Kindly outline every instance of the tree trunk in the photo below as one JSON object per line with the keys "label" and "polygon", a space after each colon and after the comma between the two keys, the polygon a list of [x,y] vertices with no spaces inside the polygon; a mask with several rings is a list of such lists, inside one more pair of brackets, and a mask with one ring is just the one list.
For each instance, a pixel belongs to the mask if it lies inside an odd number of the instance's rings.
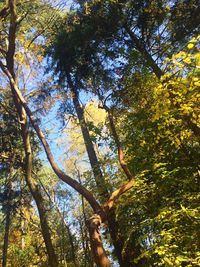
{"label": "tree trunk", "polygon": [[44,200],[41,191],[40,193],[40,188],[36,181],[32,178],[32,153],[29,134],[28,123],[26,119],[26,123],[21,125],[25,152],[26,156],[26,162],[25,166],[26,172],[26,181],[28,185],[30,191],[36,203],[38,210],[39,214],[42,233],[46,247],[48,256],[48,263],[50,267],[57,267],[58,265],[57,257],[54,250],[51,239],[50,230],[47,219],[47,212],[46,212]]}
{"label": "tree trunk", "polygon": [[91,245],[92,250],[95,261],[97,265],[97,267],[111,267],[111,265],[109,261],[105,251],[103,245],[100,233],[101,219],[99,215],[98,214],[94,214],[88,221],[88,228],[90,237]]}
{"label": "tree trunk", "polygon": [[76,87],[72,81],[69,73],[67,75],[67,79],[70,89],[72,93],[73,102],[77,115],[80,125],[85,145],[88,156],[90,163],[94,176],[97,187],[98,193],[100,197],[101,202],[103,202],[109,197],[109,193],[107,189],[106,183],[101,171],[94,147],[94,146],[91,139],[87,125],[84,114],[84,110],[79,101],[79,95]]}
{"label": "tree trunk", "polygon": [[105,216],[108,210],[112,208],[112,207],[120,196],[132,187],[135,184],[131,181],[123,185],[111,194],[110,198],[105,203],[102,207],[97,201],[91,192],[86,189],[86,188],[66,174],[59,168],[54,158],[49,145],[44,135],[36,121],[22,94],[9,70],[5,67],[0,60],[0,66],[2,70],[9,80],[11,85],[13,96],[14,98],[18,97],[21,104],[29,118],[31,123],[39,138],[44,148],[45,152],[50,164],[56,175],[62,180],[83,196],[89,203],[94,212],[98,214],[105,220]]}
{"label": "tree trunk", "polygon": [[[132,246],[124,250],[124,255],[122,255],[122,251],[124,247],[124,241],[123,236],[118,233],[116,237],[115,232],[111,233],[113,235],[112,240],[118,244],[118,247],[114,246],[119,249],[115,252],[118,256],[119,262],[121,267],[140,266],[144,266],[140,263],[142,262],[142,264],[145,262],[145,258],[143,257],[139,262],[134,264],[134,266],[131,262],[132,260],[140,255],[141,248],[140,244]],[[111,131],[114,140],[118,151],[118,158],[120,165],[129,181],[134,183],[135,181],[134,176],[129,169],[127,165],[125,160],[121,142],[118,135],[115,125],[113,115],[111,110],[107,107],[105,103],[104,104],[104,108],[107,112]],[[115,223],[111,221],[110,224],[112,224],[112,228],[116,227],[117,222]],[[108,221],[109,219],[109,214],[115,211],[113,207],[109,212],[108,215]]]}
{"label": "tree trunk", "polygon": [[32,153],[28,125],[27,116],[24,109],[21,104],[15,91],[12,83],[10,83],[11,89],[12,90],[14,103],[20,118],[22,136],[24,147],[26,157],[25,168],[25,176],[26,182],[33,197],[36,203],[38,210],[39,214],[42,233],[46,247],[48,256],[49,266],[52,267],[57,267],[58,265],[57,259],[52,243],[51,238],[50,231],[47,220],[47,216],[45,208],[44,200],[40,191],[40,187],[32,177]]}
{"label": "tree trunk", "polygon": [[[62,212],[59,206],[55,200],[46,189],[39,177],[38,178],[38,179],[45,193],[49,199],[50,203],[55,207],[62,221],[63,225],[64,226],[66,230],[68,235],[71,248],[72,258],[74,265],[75,266],[77,266],[76,260],[75,245],[74,247],[73,237],[71,233],[71,231],[65,219],[64,212],[64,211]],[[63,253],[64,255],[64,252]]]}
{"label": "tree trunk", "polygon": [[6,75],[9,79],[14,103],[20,119],[22,137],[23,141],[24,149],[26,157],[25,168],[25,177],[29,188],[38,208],[40,219],[43,237],[45,242],[46,247],[49,261],[49,267],[57,267],[58,265],[57,259],[52,245],[49,228],[47,222],[45,207],[41,193],[39,187],[36,182],[32,178],[32,155],[30,139],[27,116],[24,108],[20,100],[16,90],[18,87],[16,82],[16,78],[14,69],[14,65],[15,61],[14,61],[16,41],[17,21],[17,17],[16,0],[9,0],[8,3],[10,14],[10,22],[8,36],[8,47],[5,59],[6,61],[6,67],[1,61],[1,68]]}
{"label": "tree trunk", "polygon": [[133,179],[133,175],[132,174],[128,168],[128,167],[124,158],[124,155],[121,143],[118,136],[115,125],[112,112],[111,111],[108,107],[104,105],[104,107],[108,114],[108,117],[111,130],[115,143],[117,147],[118,152],[118,156],[119,162],[124,172],[128,179],[129,180]]}
{"label": "tree trunk", "polygon": [[[72,94],[74,106],[76,111],[81,128],[82,133],[86,148],[90,162],[94,175],[97,187],[98,193],[102,202],[106,201],[108,199],[109,195],[107,188],[106,183],[102,174],[96,154],[89,132],[86,121],[84,115],[84,111],[81,105],[80,105],[78,92],[71,79],[71,77],[69,73],[67,76],[68,83],[70,87]],[[108,222],[108,226],[111,238],[114,248],[114,252],[121,266],[123,266],[122,263],[122,243],[120,239],[118,237],[119,233],[118,232],[118,228],[116,220],[115,210],[113,209],[109,214],[107,218]]]}
{"label": "tree trunk", "polygon": [[164,73],[159,67],[151,55],[147,50],[141,40],[134,34],[129,27],[130,26],[125,25],[124,27],[126,31],[130,37],[132,41],[133,44],[136,48],[141,54],[147,62],[147,63],[151,68],[157,77],[159,80]]}
{"label": "tree trunk", "polygon": [[[21,125],[25,151],[26,155],[26,177],[27,183],[34,198],[38,207],[41,223],[42,232],[46,247],[49,260],[49,267],[58,267],[57,260],[55,255],[51,241],[50,234],[47,223],[45,211],[43,203],[39,203],[42,201],[42,196],[40,193],[38,185],[34,181],[31,176],[32,166],[32,156],[28,130],[26,114],[27,114],[45,150],[48,159],[50,163],[52,168],[57,176],[62,180],[69,185],[87,199],[93,210],[93,211],[98,213],[102,215],[104,212],[102,208],[91,192],[89,191],[75,180],[68,175],[63,172],[58,166],[55,161],[49,145],[45,137],[35,119],[33,115],[21,93],[20,89],[18,88],[13,70],[8,67],[10,66],[5,67],[5,66],[0,60],[0,66],[5,75],[7,76],[10,82],[11,88],[12,93],[15,105],[19,115]],[[104,258],[107,257],[104,252]],[[108,257],[106,261],[109,262]],[[26,112],[25,114],[24,109]]]}
{"label": "tree trunk", "polygon": [[32,195],[38,209],[39,214],[42,233],[46,247],[47,251],[49,266],[52,267],[57,267],[58,265],[57,259],[52,243],[51,238],[50,231],[47,220],[47,216],[45,208],[44,200],[40,191],[40,188],[36,181],[32,178],[32,152],[30,140],[30,136],[29,132],[27,116],[23,107],[22,107],[17,95],[15,91],[12,83],[10,83],[11,89],[13,94],[13,98],[15,105],[16,108],[19,115],[21,126],[21,130],[23,142],[25,153],[25,176],[26,182]]}
{"label": "tree trunk", "polygon": [[11,188],[9,188],[8,191],[7,207],[6,214],[5,222],[5,226],[4,239],[3,246],[2,263],[2,267],[6,267],[7,263],[7,255],[8,249],[9,237],[9,233],[11,218],[11,205],[10,201],[11,195]]}
{"label": "tree trunk", "polygon": [[2,263],[2,267],[6,267],[7,263],[7,253],[8,249],[9,235],[10,222],[11,214],[11,210],[8,208],[6,215],[5,224],[5,232],[4,237],[3,250]]}
{"label": "tree trunk", "polygon": [[[80,226],[82,238],[83,241],[82,244],[84,251],[85,258],[84,261],[84,266],[87,267],[91,266],[90,267],[94,266],[93,261],[92,252],[90,248],[90,244],[89,243],[90,241],[88,237],[88,232],[86,227],[84,227],[86,229],[83,229],[83,228],[80,221]],[[83,196],[81,196],[82,211],[83,217],[84,226],[87,226],[87,218],[85,208],[85,204]],[[75,167],[77,171],[79,183],[81,184],[81,175],[78,168],[77,169],[76,165],[75,163]]]}
{"label": "tree trunk", "polygon": [[[106,213],[114,204],[121,195],[132,187],[134,183],[130,180],[127,184],[123,185],[111,194],[111,196],[108,200],[103,207],[100,205],[91,192],[86,189],[86,188],[66,174],[59,168],[54,158],[49,145],[44,135],[36,121],[22,94],[9,70],[4,65],[0,60],[0,66],[5,75],[7,76],[10,82],[14,99],[19,98],[20,104],[25,110],[29,118],[31,123],[39,138],[43,146],[50,164],[56,175],[62,180],[83,196],[89,203],[94,212],[96,213],[105,220]],[[23,118],[21,122],[23,124]]]}

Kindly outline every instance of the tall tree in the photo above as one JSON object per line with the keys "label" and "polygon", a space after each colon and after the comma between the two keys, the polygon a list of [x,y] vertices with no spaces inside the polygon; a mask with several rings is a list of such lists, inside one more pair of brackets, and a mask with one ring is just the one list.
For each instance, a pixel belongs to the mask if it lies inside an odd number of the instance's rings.
{"label": "tall tree", "polygon": [[[110,264],[104,249],[101,239],[99,229],[100,224],[101,226],[102,220],[106,220],[104,209],[108,212],[112,207],[116,199],[123,193],[131,187],[133,183],[129,182],[127,185],[123,185],[120,189],[114,192],[114,199],[112,194],[111,196],[112,200],[109,204],[105,203],[103,208],[100,206],[93,196],[87,189],[67,175],[60,170],[55,162],[50,150],[49,146],[39,126],[34,119],[32,114],[25,101],[22,95],[16,82],[14,70],[13,68],[14,64],[13,56],[14,56],[15,41],[16,19],[15,7],[15,2],[10,1],[11,19],[11,25],[10,29],[12,33],[10,37],[9,44],[7,60],[7,65],[5,66],[1,60],[0,65],[2,70],[9,80],[11,86],[12,92],[17,110],[19,115],[22,126],[22,130],[24,143],[24,148],[26,153],[27,165],[27,180],[31,178],[31,166],[32,162],[28,131],[26,114],[23,112],[26,111],[33,126],[44,147],[47,154],[49,160],[55,172],[58,176],[60,178],[70,185],[80,193],[88,200],[90,204],[93,209],[97,214],[91,217],[89,221],[89,226],[92,246],[94,253],[95,259],[98,266],[110,266]],[[47,249],[50,254],[49,257],[53,260],[48,262],[54,266],[56,262],[55,256],[52,252],[48,236],[47,230],[42,227],[44,234],[44,238],[46,242]],[[35,193],[35,197],[39,197],[38,196],[37,192],[33,190],[37,188],[33,188],[32,193]],[[30,183],[29,183],[29,186],[35,185]]]}
{"label": "tall tree", "polygon": [[[43,198],[38,185],[32,178],[32,161],[33,161],[31,145],[29,128],[27,116],[24,109],[21,105],[18,97],[13,86],[12,82],[10,80],[10,85],[12,93],[13,99],[14,104],[18,114],[21,127],[21,134],[23,142],[25,154],[25,173],[26,181],[37,205],[41,221],[41,227],[49,258],[49,266],[57,266],[57,260],[55,252],[52,244],[49,226],[48,225],[46,212]],[[17,79],[15,71],[14,60],[16,45],[17,26],[24,17],[21,18],[17,17],[16,2],[14,1],[9,1],[8,5],[10,16],[10,21],[8,32],[8,45],[5,57],[6,65],[6,69],[12,76],[13,81],[17,84]]]}

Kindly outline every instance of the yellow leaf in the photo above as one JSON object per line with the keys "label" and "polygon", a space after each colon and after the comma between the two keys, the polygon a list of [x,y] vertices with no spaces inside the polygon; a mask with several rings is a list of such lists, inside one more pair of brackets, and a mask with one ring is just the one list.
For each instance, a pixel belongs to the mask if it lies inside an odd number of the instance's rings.
{"label": "yellow leaf", "polygon": [[190,49],[192,49],[194,46],[194,44],[190,43],[186,46]]}

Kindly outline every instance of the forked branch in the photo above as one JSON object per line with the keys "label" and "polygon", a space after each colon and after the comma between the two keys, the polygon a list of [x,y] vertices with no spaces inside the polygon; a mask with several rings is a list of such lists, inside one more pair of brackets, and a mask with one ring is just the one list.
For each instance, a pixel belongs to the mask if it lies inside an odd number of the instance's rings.
{"label": "forked branch", "polygon": [[134,185],[135,184],[135,180],[133,179],[131,180],[127,183],[123,185],[118,189],[116,190],[112,193],[110,198],[106,202],[103,206],[105,213],[107,213],[114,205],[122,194],[123,194],[127,191],[131,189]]}

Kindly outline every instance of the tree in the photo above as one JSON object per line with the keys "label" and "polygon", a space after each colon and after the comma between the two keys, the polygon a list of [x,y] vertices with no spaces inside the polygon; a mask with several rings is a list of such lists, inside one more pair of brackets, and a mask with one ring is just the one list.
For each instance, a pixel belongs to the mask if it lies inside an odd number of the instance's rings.
{"label": "tree", "polygon": [[[15,103],[20,119],[22,125],[22,129],[25,153],[26,153],[26,167],[27,181],[31,190],[32,194],[39,200],[37,204],[42,208],[42,202],[39,193],[36,188],[33,180],[31,180],[32,159],[28,128],[27,127],[27,121],[26,112],[38,136],[44,147],[49,161],[53,169],[60,179],[61,179],[71,186],[85,197],[88,201],[96,214],[89,219],[89,229],[91,240],[92,247],[94,254],[95,260],[98,266],[110,266],[110,264],[102,244],[100,233],[98,229],[101,224],[102,220],[106,218],[104,210],[109,211],[114,204],[113,200],[118,198],[118,197],[132,186],[133,182],[131,181],[127,184],[123,186],[115,192],[115,198],[110,202],[108,206],[106,201],[103,208],[100,206],[93,196],[87,189],[67,175],[60,170],[55,162],[50,150],[49,146],[39,126],[36,122],[21,93],[15,79],[15,75],[13,67],[14,63],[15,34],[16,26],[16,19],[15,2],[11,1],[10,0],[11,23],[10,32],[10,36],[7,60],[7,65],[5,66],[1,60],[0,65],[3,72],[9,80],[11,87],[13,96]],[[43,226],[42,224],[42,228],[47,249],[49,257],[49,264],[53,266],[57,264],[49,236],[48,228]],[[40,212],[41,219],[41,223],[45,222],[44,218]],[[113,198],[113,193],[110,197]]]}
{"label": "tree", "polygon": [[[111,266],[104,248],[100,230],[103,223],[108,224],[110,233],[121,266],[163,266],[198,265],[198,244],[191,237],[198,238],[198,192],[199,122],[198,106],[199,68],[198,37],[185,42],[199,29],[195,19],[186,27],[187,22],[193,11],[197,19],[199,14],[194,9],[197,1],[189,2],[186,20],[182,19],[182,12],[186,10],[187,1],[100,1],[77,1],[76,10],[71,10],[66,18],[49,5],[34,0],[34,8],[43,7],[42,14],[47,13],[39,19],[31,9],[28,2],[9,0],[8,7],[1,4],[1,54],[0,67],[3,73],[2,86],[9,82],[17,114],[9,114],[10,106],[4,105],[7,114],[16,122],[15,126],[20,127],[19,136],[20,144],[26,159],[24,163],[27,183],[38,207],[43,234],[49,257],[49,266],[58,266],[52,242],[56,244],[59,263],[69,260],[69,264],[92,264],[91,260],[75,261],[75,255],[84,255],[89,258],[89,249],[84,223],[88,226],[92,250],[97,266]],[[66,173],[58,167],[42,129],[43,118],[35,119],[38,115],[37,111],[31,112],[36,105],[32,100],[36,94],[42,99],[45,92],[50,93],[43,78],[42,91],[38,90],[42,87],[36,81],[37,90],[31,90],[31,84],[21,78],[27,74],[28,60],[44,63],[42,55],[44,46],[49,46],[48,54],[52,59],[55,80],[59,74],[59,89],[55,93],[59,99],[70,96],[74,105],[81,128],[93,173],[89,171],[81,174],[88,178],[82,181],[76,158],[70,158],[75,167],[66,168]],[[63,181],[77,192],[80,196],[75,195],[77,207],[82,207],[82,213],[75,216],[75,227],[79,228],[82,244],[79,244],[70,231],[71,226],[64,229],[65,215],[54,197],[55,193],[51,175],[44,179],[35,167],[37,145],[31,127],[35,130],[36,134],[43,146],[54,173]],[[82,103],[81,92],[88,92],[99,99],[100,104],[107,112],[107,124],[103,128],[110,131],[105,139],[101,137],[101,128],[86,117],[87,110]],[[98,148],[97,143],[110,151],[109,160],[97,156]],[[45,10],[51,11],[59,19],[48,30],[44,24],[49,20],[49,14]],[[23,240],[23,233],[16,228],[15,234]],[[36,77],[38,68],[34,63],[34,70],[29,73]],[[53,208],[48,220],[46,208]],[[179,26],[180,18],[185,26],[181,31]],[[63,246],[69,246],[72,253],[67,253]],[[119,165],[112,164],[117,158],[118,153]],[[62,238],[56,237],[54,233],[62,233]],[[182,32],[182,36],[178,36],[178,30]],[[37,102],[37,110],[42,108]],[[88,201],[87,212],[86,205],[84,199]],[[113,183],[112,176],[117,176]],[[10,132],[15,130],[10,126]],[[75,199],[70,195],[71,201]]]}
{"label": "tree", "polygon": [[[198,108],[198,79],[198,53],[195,47],[198,42],[194,37],[183,50],[176,54],[171,59],[167,59],[168,69],[167,79],[163,77],[163,81],[159,82],[152,80],[151,76],[143,76],[138,74],[135,81],[134,76],[127,79],[127,94],[121,93],[120,97],[131,110],[124,121],[126,126],[122,128],[128,144],[129,166],[134,169],[137,179],[136,187],[121,201],[122,207],[118,204],[119,213],[124,223],[123,228],[130,223],[124,221],[124,210],[130,210],[130,218],[126,218],[134,223],[126,229],[127,237],[126,246],[131,247],[133,238],[137,238],[143,245],[143,251],[136,261],[145,253],[148,263],[157,266],[172,265],[170,266],[198,265],[198,257],[195,251],[198,246],[198,241],[199,230],[192,226],[199,216],[197,209],[198,195],[198,156],[199,138],[196,134],[198,122]],[[194,247],[191,251],[187,244],[193,241]],[[196,126],[191,127],[191,120]],[[196,216],[190,220],[188,216]],[[133,153],[138,156],[132,157]]]}
{"label": "tree", "polygon": [[[32,178],[32,161],[33,161],[31,145],[29,128],[28,121],[27,117],[23,108],[20,104],[19,99],[16,94],[13,85],[10,81],[10,85],[12,93],[13,101],[18,114],[21,127],[21,135],[23,142],[25,153],[25,173],[26,181],[37,205],[39,213],[41,220],[41,224],[43,235],[45,242],[49,259],[49,266],[57,266],[57,261],[51,239],[50,232],[48,225],[46,212],[45,210],[44,201],[39,187],[36,182]],[[6,57],[4,59],[6,62],[6,69],[12,76],[14,82],[17,83],[17,78],[14,63],[15,63],[14,58],[16,46],[15,41],[16,41],[17,27],[20,22],[25,18],[28,13],[23,14],[24,10],[22,10],[21,17],[17,17],[16,9],[16,5],[15,1],[9,1],[8,5],[10,16],[10,24],[8,30],[8,36],[5,36],[5,38],[8,38],[8,45],[7,50],[1,54]],[[2,62],[2,67],[5,68],[4,64]]]}

